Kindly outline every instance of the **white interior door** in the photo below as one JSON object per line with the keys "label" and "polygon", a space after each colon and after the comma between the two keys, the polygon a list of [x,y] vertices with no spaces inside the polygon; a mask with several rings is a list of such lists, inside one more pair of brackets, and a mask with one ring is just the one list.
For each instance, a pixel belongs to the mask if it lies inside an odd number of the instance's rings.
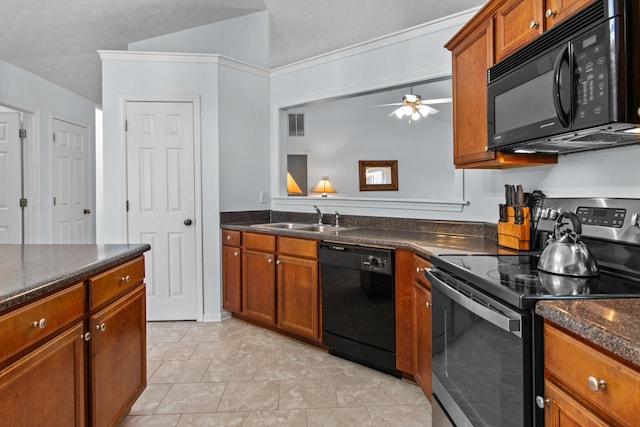
{"label": "white interior door", "polygon": [[127,136],[127,148],[128,240],[132,243],[150,243],[152,250],[146,253],[147,315],[148,320],[195,320],[197,316],[196,250],[195,213],[194,134],[194,123],[193,102],[126,102]]}
{"label": "white interior door", "polygon": [[19,113],[0,113],[0,243],[22,243],[22,217],[19,202],[22,196],[21,183],[21,157],[19,131],[20,127],[20,118]]}
{"label": "white interior door", "polygon": [[58,119],[53,119],[53,126],[54,137],[53,146],[52,184],[53,192],[53,243],[92,243],[94,239],[91,232],[91,184],[90,155],[88,129],[82,126]]}

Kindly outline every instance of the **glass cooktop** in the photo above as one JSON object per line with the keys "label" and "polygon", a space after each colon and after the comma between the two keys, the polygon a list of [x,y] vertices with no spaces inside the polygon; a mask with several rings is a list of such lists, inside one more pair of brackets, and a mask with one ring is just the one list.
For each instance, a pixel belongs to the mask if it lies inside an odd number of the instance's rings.
{"label": "glass cooktop", "polygon": [[538,299],[569,298],[595,298],[640,297],[640,278],[601,270],[598,277],[578,278],[547,273],[537,270],[539,255],[535,254],[519,255],[441,255],[431,259],[434,266],[466,282],[488,294],[520,308],[531,308]]}

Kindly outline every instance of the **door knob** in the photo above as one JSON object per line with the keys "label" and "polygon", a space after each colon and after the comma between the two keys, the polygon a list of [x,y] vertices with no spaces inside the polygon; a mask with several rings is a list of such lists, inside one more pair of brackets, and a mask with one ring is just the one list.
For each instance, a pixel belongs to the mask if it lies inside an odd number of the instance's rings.
{"label": "door knob", "polygon": [[192,220],[190,219],[185,219],[184,221],[184,225],[187,226],[193,225],[192,224]]}
{"label": "door knob", "polygon": [[91,214],[91,210],[89,209],[84,209],[83,212],[84,216],[85,215]]}

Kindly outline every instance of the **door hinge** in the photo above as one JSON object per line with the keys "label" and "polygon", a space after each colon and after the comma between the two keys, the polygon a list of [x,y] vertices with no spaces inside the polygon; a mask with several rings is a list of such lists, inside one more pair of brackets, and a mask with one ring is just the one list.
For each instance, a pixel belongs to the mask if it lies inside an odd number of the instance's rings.
{"label": "door hinge", "polygon": [[27,133],[26,129],[19,129],[19,138],[22,139],[26,139],[27,135]]}
{"label": "door hinge", "polygon": [[56,139],[56,135],[54,131],[53,136],[53,141],[55,144]]}
{"label": "door hinge", "polygon": [[19,207],[24,208],[26,208],[28,203],[28,200],[25,198],[21,198],[19,201]]}
{"label": "door hinge", "polygon": [[126,210],[128,213],[129,209],[129,202],[127,199],[126,204]]}
{"label": "door hinge", "polygon": [[124,128],[125,132],[128,131],[128,122],[126,119],[124,123]]}
{"label": "door hinge", "polygon": [[56,197],[53,197],[53,205],[56,206],[57,202],[57,201]]}

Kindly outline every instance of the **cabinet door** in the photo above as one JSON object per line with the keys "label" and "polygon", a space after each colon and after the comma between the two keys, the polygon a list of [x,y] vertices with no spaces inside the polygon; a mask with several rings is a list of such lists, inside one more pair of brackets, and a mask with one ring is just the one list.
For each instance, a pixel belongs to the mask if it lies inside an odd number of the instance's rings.
{"label": "cabinet door", "polygon": [[604,427],[608,425],[598,417],[582,406],[569,395],[550,381],[545,379],[545,396],[547,400],[547,405],[545,408],[545,427]]}
{"label": "cabinet door", "polygon": [[545,15],[546,29],[548,29],[575,13],[592,1],[593,0],[546,0],[545,5]]}
{"label": "cabinet door", "polygon": [[111,426],[126,415],[132,405],[146,386],[146,323],[145,288],[144,284],[90,317],[89,323],[91,332],[90,348],[91,426]]}
{"label": "cabinet door", "polygon": [[80,323],[3,369],[0,373],[0,425],[12,426],[85,426],[85,341],[81,338],[84,326]]}
{"label": "cabinet door", "polygon": [[243,315],[270,325],[275,325],[276,317],[275,254],[271,253],[259,252],[244,249],[242,256],[242,301]]}
{"label": "cabinet door", "polygon": [[241,249],[237,247],[226,246],[222,246],[222,273],[223,295],[223,307],[228,310],[238,313],[242,312],[242,262]]}
{"label": "cabinet door", "polygon": [[427,397],[431,400],[432,392],[432,334],[431,330],[432,326],[431,299],[431,292],[417,281],[413,283],[414,297],[415,324],[416,338],[416,365],[415,379],[420,386]]}
{"label": "cabinet door", "polygon": [[453,85],[454,162],[456,166],[468,163],[491,160],[495,158],[495,153],[487,150],[487,113],[486,72],[489,66],[493,65],[493,21],[489,18],[461,44],[452,51]]}
{"label": "cabinet door", "polygon": [[495,31],[496,37],[496,60],[498,61],[536,37],[543,32],[543,7],[542,0],[509,0],[496,12],[496,27]]}
{"label": "cabinet door", "polygon": [[311,259],[306,259],[282,255],[278,255],[277,264],[278,316],[278,326],[283,329],[315,340],[319,340],[319,295],[318,272],[318,261]]}

